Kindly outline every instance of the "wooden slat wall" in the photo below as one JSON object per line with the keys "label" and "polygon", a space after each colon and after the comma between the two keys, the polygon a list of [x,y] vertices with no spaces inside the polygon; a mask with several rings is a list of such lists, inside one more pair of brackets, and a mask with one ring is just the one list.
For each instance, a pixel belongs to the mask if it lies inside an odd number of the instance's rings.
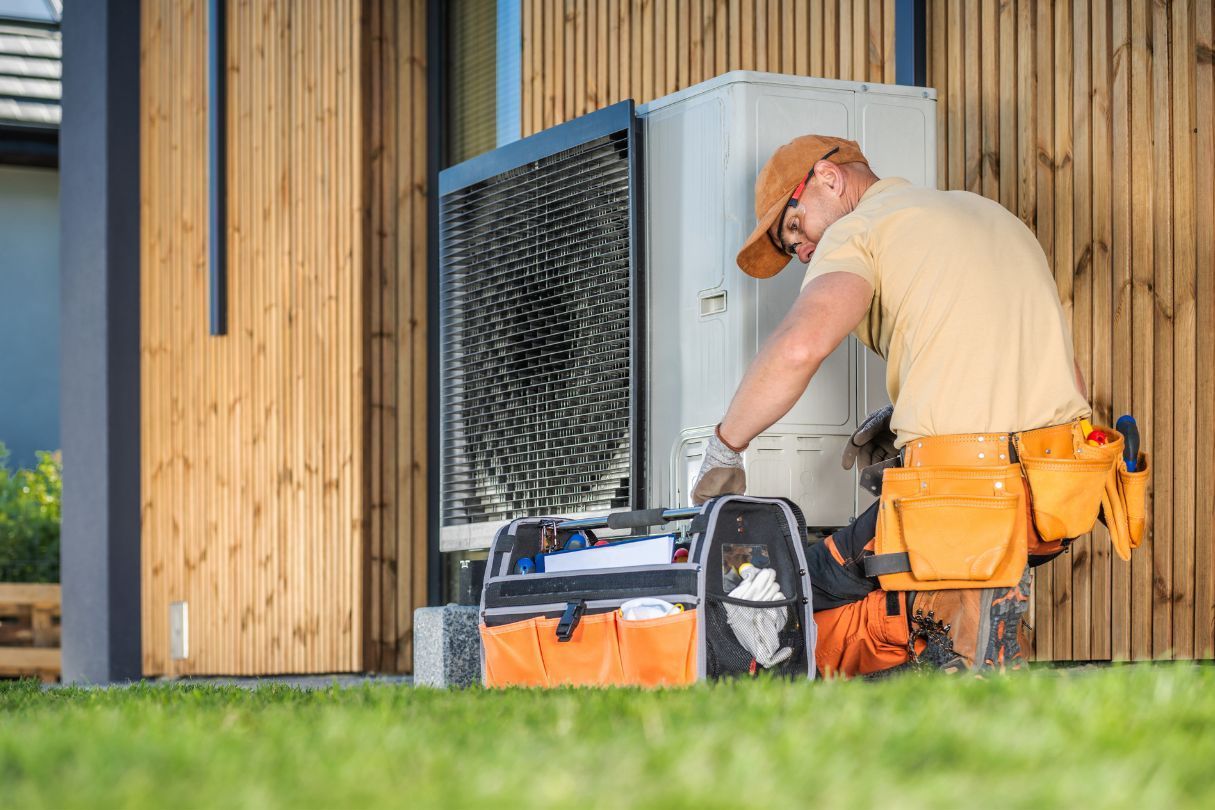
{"label": "wooden slat wall", "polygon": [[368,142],[370,196],[368,237],[369,301],[368,357],[370,392],[369,481],[370,527],[367,554],[363,667],[371,671],[404,672],[412,670],[413,609],[426,604],[426,453],[426,310],[427,134],[425,0],[366,0],[369,50],[366,83],[369,101]]}
{"label": "wooden slat wall", "polygon": [[[165,675],[351,671],[362,668],[366,401],[364,103],[360,67],[364,58],[361,2],[230,2],[228,51],[229,335],[208,336],[205,3],[144,0],[143,13],[141,220],[143,649],[145,673]],[[181,599],[189,602],[190,658],[169,659],[168,604]]]}
{"label": "wooden slat wall", "polygon": [[522,0],[523,40],[522,102],[523,134],[530,134],[629,97],[641,104],[733,69],[781,72],[851,80],[894,82],[894,0],[660,0]]}
{"label": "wooden slat wall", "polygon": [[[1215,268],[1215,166],[1211,4],[1202,0],[1058,0],[928,0],[928,77],[938,96],[939,186],[975,191],[1000,201],[1034,230],[1051,262],[1100,423],[1109,423],[1126,411],[1138,417],[1156,468],[1149,539],[1129,566],[1112,557],[1103,528],[1037,574],[1033,604],[1038,658],[1091,660],[1163,657],[1210,657],[1215,649],[1215,506],[1211,451],[1196,438],[1215,434]],[[523,0],[523,132],[529,134],[625,98],[645,102],[732,69],[752,69],[871,81],[894,81],[894,3],[887,0],[845,0],[805,3],[782,0]]]}
{"label": "wooden slat wall", "polygon": [[978,192],[1001,202],[1036,232],[1052,265],[1099,421],[1108,425],[1125,411],[1136,414],[1155,468],[1148,538],[1129,565],[1112,556],[1103,529],[1035,574],[1034,621],[1037,658],[1083,660],[1212,657],[1215,641],[1215,505],[1211,442],[1215,424],[1215,85],[1212,74],[1212,6],[1209,0],[981,0],[929,0],[929,81],[938,91],[939,186]]}

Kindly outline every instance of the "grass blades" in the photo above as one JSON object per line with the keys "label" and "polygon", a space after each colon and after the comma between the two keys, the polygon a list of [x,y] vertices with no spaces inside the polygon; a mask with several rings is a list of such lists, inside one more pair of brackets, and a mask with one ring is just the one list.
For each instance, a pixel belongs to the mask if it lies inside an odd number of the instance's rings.
{"label": "grass blades", "polygon": [[591,690],[445,692],[382,684],[307,692],[275,685],[256,689],[168,684],[104,690],[43,690],[31,683],[0,685],[0,804],[7,808],[314,807],[688,808],[913,807],[1212,807],[1215,802],[1215,668],[1188,665],[1136,666],[1088,670],[1038,669],[985,680],[911,675],[880,682],[792,683],[768,680],[704,685],[677,691]]}

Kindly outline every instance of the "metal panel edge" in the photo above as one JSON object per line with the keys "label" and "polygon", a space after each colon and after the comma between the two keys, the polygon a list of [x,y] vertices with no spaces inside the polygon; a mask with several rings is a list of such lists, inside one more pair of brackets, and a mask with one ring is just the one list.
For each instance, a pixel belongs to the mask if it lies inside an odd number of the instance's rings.
{"label": "metal panel edge", "polygon": [[523,165],[594,139],[631,128],[634,115],[634,102],[630,99],[612,105],[540,132],[521,140],[502,146],[439,172],[439,197],[443,196]]}
{"label": "metal panel edge", "polygon": [[648,439],[646,428],[648,417],[646,406],[648,396],[645,335],[647,331],[645,278],[644,157],[644,141],[641,120],[635,113],[634,103],[630,100],[614,106],[627,105],[628,121],[630,250],[630,356],[629,371],[632,384],[630,392],[630,444],[632,469],[630,473],[630,505],[632,509],[646,509],[647,459],[645,443]]}

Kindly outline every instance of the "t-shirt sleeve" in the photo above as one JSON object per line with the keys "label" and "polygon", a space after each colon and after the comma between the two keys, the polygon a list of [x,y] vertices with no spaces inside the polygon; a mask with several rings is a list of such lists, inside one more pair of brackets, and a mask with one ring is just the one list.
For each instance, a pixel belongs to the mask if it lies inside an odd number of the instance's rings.
{"label": "t-shirt sleeve", "polygon": [[839,219],[827,229],[808,266],[802,285],[802,289],[814,279],[829,273],[846,272],[859,276],[867,281],[876,289],[878,285],[876,267],[869,245],[867,220],[863,217],[850,214]]}

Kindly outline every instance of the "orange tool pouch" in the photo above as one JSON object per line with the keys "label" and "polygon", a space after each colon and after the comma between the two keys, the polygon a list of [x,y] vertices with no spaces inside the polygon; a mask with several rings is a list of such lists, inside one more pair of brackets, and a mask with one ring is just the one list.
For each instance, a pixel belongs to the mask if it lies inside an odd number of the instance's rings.
{"label": "orange tool pouch", "polygon": [[1115,551],[1125,560],[1142,539],[1148,474],[1146,457],[1141,458],[1141,471],[1128,473],[1122,460],[1123,436],[1112,429],[1103,428],[1110,440],[1101,447],[1086,443],[1079,421],[1015,434],[972,434],[926,437],[903,447],[903,467],[885,470],[873,557],[865,559],[865,573],[878,577],[884,590],[929,590],[1010,587],[1018,581],[1030,550],[1089,533],[1103,510]]}
{"label": "orange tool pouch", "polygon": [[1141,454],[1135,472],[1128,472],[1124,463],[1120,457],[1105,482],[1101,501],[1103,522],[1109,530],[1111,543],[1119,557],[1129,561],[1131,550],[1138,548],[1144,537],[1146,517],[1146,492],[1150,479],[1150,471],[1147,454]]}
{"label": "orange tool pouch", "polygon": [[1016,434],[1014,440],[1029,491],[1034,523],[1042,540],[1048,542],[1078,537],[1091,531],[1101,513],[1109,529],[1112,547],[1123,560],[1129,560],[1131,550],[1141,543],[1144,529],[1146,493],[1149,475],[1146,456],[1141,456],[1137,472],[1128,473],[1122,456],[1124,437],[1112,428],[1099,428],[1109,437],[1105,445],[1095,446],[1087,443],[1079,421]]}
{"label": "orange tool pouch", "polygon": [[947,589],[1010,587],[1018,582],[1027,563],[1028,525],[1025,490],[1019,466],[1013,461],[1007,434],[975,434],[924,438],[910,443],[903,450],[903,467],[885,470],[875,540],[875,555],[864,560],[866,575],[878,576],[882,588],[888,591],[926,591]]}

